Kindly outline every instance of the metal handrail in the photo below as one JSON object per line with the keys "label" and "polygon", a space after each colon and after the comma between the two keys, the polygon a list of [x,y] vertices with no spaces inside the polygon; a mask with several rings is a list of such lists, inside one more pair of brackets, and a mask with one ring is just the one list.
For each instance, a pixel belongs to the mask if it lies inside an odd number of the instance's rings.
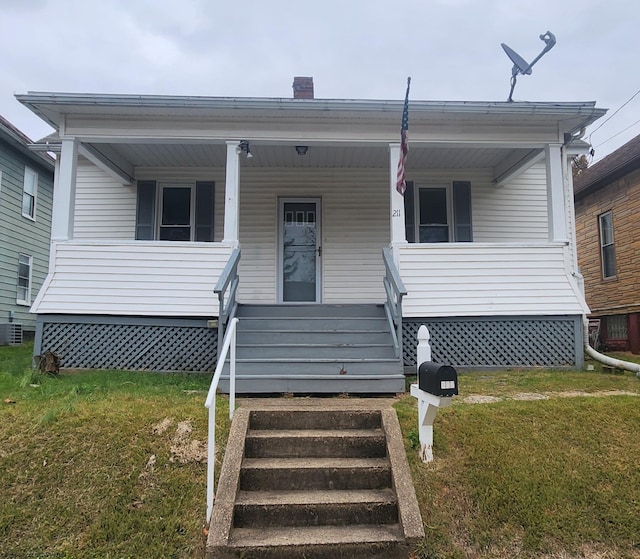
{"label": "metal handrail", "polygon": [[[214,288],[214,292],[218,296],[219,304],[218,327],[218,341],[224,338],[226,323],[235,316],[237,308],[236,296],[239,283],[239,277],[237,271],[241,253],[240,249],[236,248],[232,252],[227,263],[218,280]],[[226,293],[230,285],[228,298]]]}
{"label": "metal handrail", "polygon": [[208,423],[207,477],[207,503],[206,520],[208,525],[211,518],[215,490],[214,481],[215,459],[215,436],[216,392],[227,355],[230,348],[229,391],[229,419],[233,418],[235,406],[235,383],[236,361],[236,330],[239,319],[234,317],[229,324],[222,347],[219,351],[217,364],[205,402],[205,407],[209,410]]}
{"label": "metal handrail", "polygon": [[385,247],[382,252],[386,273],[383,282],[387,298],[385,304],[385,311],[393,338],[396,357],[402,357],[402,299],[407,293],[406,288],[401,278],[390,248]]}

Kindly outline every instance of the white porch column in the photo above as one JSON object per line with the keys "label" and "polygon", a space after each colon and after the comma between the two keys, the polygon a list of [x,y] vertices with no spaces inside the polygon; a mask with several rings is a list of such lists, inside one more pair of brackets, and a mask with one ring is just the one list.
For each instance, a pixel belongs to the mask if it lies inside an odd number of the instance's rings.
{"label": "white porch column", "polygon": [[62,142],[59,164],[56,165],[56,171],[54,182],[52,212],[51,241],[66,241],[73,238],[76,183],[76,177],[78,153],[78,144],[76,138],[64,138]]}
{"label": "white porch column", "polygon": [[226,175],[225,190],[225,206],[224,229],[223,243],[229,244],[235,248],[239,246],[239,194],[240,164],[239,160],[240,150],[240,141],[227,141]]}
{"label": "white porch column", "polygon": [[567,213],[565,202],[561,144],[547,144],[545,148],[546,174],[547,184],[547,200],[549,227],[549,235],[550,241],[564,242],[568,242],[567,217]]}
{"label": "white porch column", "polygon": [[396,190],[398,164],[400,157],[400,143],[390,143],[389,147],[390,161],[389,159],[390,177],[390,241],[396,263],[398,265],[398,247],[407,244],[406,237],[404,207],[404,197]]}

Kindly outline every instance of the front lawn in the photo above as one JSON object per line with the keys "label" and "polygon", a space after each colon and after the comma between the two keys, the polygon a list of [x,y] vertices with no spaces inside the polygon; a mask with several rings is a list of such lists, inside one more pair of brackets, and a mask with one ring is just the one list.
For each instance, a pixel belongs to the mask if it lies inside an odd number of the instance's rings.
{"label": "front lawn", "polygon": [[[640,398],[640,382],[635,375],[541,371],[514,371],[505,373],[469,373],[460,375],[460,393],[451,407],[441,410],[435,423],[434,462],[425,466],[417,459],[416,401],[410,396],[399,397],[396,404],[427,535],[416,557],[433,559],[538,557],[603,559],[640,558]],[[203,404],[210,378],[206,376],[102,371],[65,372],[54,378],[30,371],[30,345],[14,348],[0,347],[0,473],[0,557],[121,558],[203,557],[204,548],[206,411]],[[218,398],[218,435],[221,451],[228,431],[227,398]],[[471,404],[468,396],[495,396],[495,403]]]}

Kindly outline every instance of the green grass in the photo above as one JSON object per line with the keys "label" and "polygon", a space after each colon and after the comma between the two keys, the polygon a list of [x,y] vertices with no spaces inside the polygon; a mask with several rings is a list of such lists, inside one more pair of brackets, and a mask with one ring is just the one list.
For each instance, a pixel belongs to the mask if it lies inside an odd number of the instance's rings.
{"label": "green grass", "polygon": [[[640,546],[640,397],[624,396],[557,398],[565,391],[596,392],[614,390],[640,393],[640,381],[632,374],[604,374],[598,371],[588,373],[544,370],[460,374],[460,395],[451,407],[440,410],[435,423],[433,463],[423,464],[417,457],[417,404],[411,396],[399,397],[396,405],[427,536],[415,557],[425,559],[544,557],[561,559],[586,558],[639,558]],[[132,558],[203,557],[206,465],[199,458],[200,442],[205,442],[207,414],[203,406],[209,376],[98,371],[64,372],[57,377],[42,375],[30,369],[31,346],[0,349],[0,557]],[[181,463],[175,449],[177,424],[188,421],[193,429],[181,448],[195,451]],[[218,440],[221,451],[228,433],[227,399],[218,399]],[[473,394],[498,396],[500,402],[470,405],[463,400]],[[523,392],[546,393],[549,400],[521,401],[513,398]]]}
{"label": "green grass", "polygon": [[[195,441],[206,442],[207,413],[203,405],[210,378],[199,375],[175,375],[113,371],[64,373],[56,377],[34,373],[29,369],[31,347],[0,349],[0,470],[3,476],[0,491],[0,556],[37,557],[42,556],[79,557],[201,557],[204,546],[203,527],[206,503],[206,465],[195,453],[182,464],[172,453],[178,423],[189,421],[193,431],[182,446],[188,451]],[[218,400],[219,443],[222,451],[228,430],[228,406],[225,397]],[[170,426],[163,432],[153,431],[166,418]]]}
{"label": "green grass", "polygon": [[[434,462],[424,465],[418,458],[416,449],[418,443],[415,399],[407,395],[395,405],[404,431],[408,456],[427,535],[420,547],[420,557],[434,559],[497,557],[640,557],[640,396],[620,396],[559,398],[555,394],[570,391],[596,393],[600,391],[619,390],[640,393],[640,381],[633,375],[539,371],[515,371],[510,373],[476,373],[459,375],[460,395],[451,407],[440,410],[434,426]],[[494,395],[503,399],[491,404],[464,404],[464,398],[472,394]],[[519,401],[512,398],[522,392],[548,393],[549,400]]]}

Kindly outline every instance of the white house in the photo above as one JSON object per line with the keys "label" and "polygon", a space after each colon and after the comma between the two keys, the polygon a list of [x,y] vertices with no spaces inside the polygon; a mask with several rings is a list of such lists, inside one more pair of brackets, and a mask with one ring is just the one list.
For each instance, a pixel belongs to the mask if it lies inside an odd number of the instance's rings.
{"label": "white house", "polygon": [[[246,365],[239,391],[403,391],[402,366],[415,365],[415,333],[423,322],[431,329],[435,360],[476,368],[548,366],[579,367],[582,363],[582,317],[587,311],[577,265],[569,156],[581,148],[580,131],[605,113],[593,103],[456,102],[409,101],[408,187],[404,197],[395,190],[403,101],[314,99],[310,79],[296,79],[293,98],[237,98],[38,93],[19,94],[16,98],[56,129],[48,148],[59,151],[55,180],[50,272],[31,310],[37,314],[36,352],[51,350],[61,354],[63,366],[198,371],[214,368],[217,342],[229,314],[239,314]],[[377,385],[367,351],[383,342],[375,339],[381,323],[396,352],[379,354],[395,381]],[[338,325],[337,309],[360,335],[357,342]],[[227,282],[223,312],[213,288]],[[325,354],[312,356],[304,350],[325,345]],[[307,329],[308,337],[292,339],[296,332]],[[275,329],[270,338],[259,325]],[[333,332],[334,340],[324,339],[322,333]]]}

